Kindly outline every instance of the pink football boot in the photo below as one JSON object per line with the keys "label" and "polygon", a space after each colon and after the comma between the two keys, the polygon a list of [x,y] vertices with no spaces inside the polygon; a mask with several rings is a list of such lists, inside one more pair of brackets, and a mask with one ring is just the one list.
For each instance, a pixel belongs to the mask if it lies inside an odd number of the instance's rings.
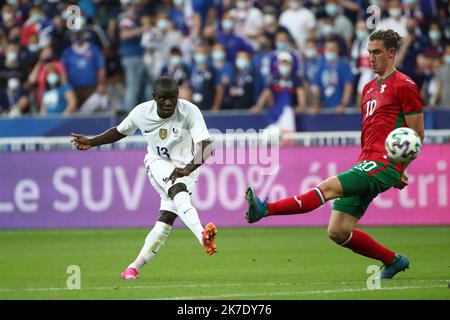
{"label": "pink football boot", "polygon": [[125,280],[138,280],[137,276],[138,272],[135,268],[127,268],[126,270],[121,273],[121,278]]}

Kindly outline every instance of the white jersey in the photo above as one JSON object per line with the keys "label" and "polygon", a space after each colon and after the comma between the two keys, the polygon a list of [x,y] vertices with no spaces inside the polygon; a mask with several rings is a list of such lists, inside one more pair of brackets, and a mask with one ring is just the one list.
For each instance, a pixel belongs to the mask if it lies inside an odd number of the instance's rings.
{"label": "white jersey", "polygon": [[171,161],[177,167],[183,167],[193,160],[194,148],[195,144],[203,140],[211,139],[201,112],[197,106],[184,99],[178,99],[174,114],[168,118],[160,118],[157,112],[157,105],[155,100],[145,102],[136,106],[121,123],[117,126],[117,130],[122,134],[127,135],[133,135],[138,128],[146,140],[147,144],[147,154],[144,161],[145,165],[149,165],[152,161],[162,159]]}

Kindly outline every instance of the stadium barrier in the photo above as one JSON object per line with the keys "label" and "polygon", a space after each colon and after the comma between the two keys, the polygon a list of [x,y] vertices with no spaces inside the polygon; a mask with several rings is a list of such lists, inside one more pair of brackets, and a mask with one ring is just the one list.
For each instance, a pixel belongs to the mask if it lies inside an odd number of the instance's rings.
{"label": "stadium barrier", "polygon": [[[110,113],[90,115],[76,114],[70,116],[50,115],[39,117],[25,117],[9,119],[0,116],[0,137],[66,136],[73,132],[88,134],[98,134],[119,123],[121,119]],[[348,108],[345,113],[336,115],[332,110],[323,110],[319,115],[301,114],[296,115],[297,131],[304,132],[337,131],[346,131],[350,130],[359,131],[361,127],[361,114],[358,108]],[[203,110],[204,117],[208,128],[214,128],[224,133],[228,129],[240,129],[247,130],[253,128],[257,130],[265,128],[268,124],[268,118],[266,114],[252,114],[245,111],[226,110],[216,114]],[[434,108],[424,111],[426,129],[450,129],[450,109]]]}
{"label": "stadium barrier", "polygon": [[[106,150],[82,152],[71,151],[70,137],[25,139],[9,143],[48,146],[44,148],[29,148],[30,152],[0,152],[0,229],[37,228],[149,227],[157,220],[159,207],[159,195],[151,188],[142,162],[146,152],[141,137],[130,137]],[[272,200],[305,192],[327,177],[348,169],[353,165],[359,153],[359,132],[337,133],[320,133],[296,134],[288,138],[295,141],[296,146],[275,148],[268,152],[254,143],[261,135],[239,135],[228,141],[226,135],[215,135],[215,141],[224,141],[222,152],[218,152],[201,168],[199,180],[193,193],[193,203],[198,210],[203,222],[214,221],[219,226],[248,226],[243,217],[246,209],[245,188],[251,184],[262,198],[267,197]],[[424,145],[422,155],[407,169],[411,184],[403,191],[392,189],[376,198],[360,222],[364,225],[450,225],[449,183],[450,145],[450,130],[427,132],[429,141],[442,143]],[[331,210],[331,201],[314,212],[302,215],[273,217],[262,220],[257,226],[313,226],[326,224]],[[0,140],[0,145],[7,143]],[[270,169],[265,172],[261,168]]]}

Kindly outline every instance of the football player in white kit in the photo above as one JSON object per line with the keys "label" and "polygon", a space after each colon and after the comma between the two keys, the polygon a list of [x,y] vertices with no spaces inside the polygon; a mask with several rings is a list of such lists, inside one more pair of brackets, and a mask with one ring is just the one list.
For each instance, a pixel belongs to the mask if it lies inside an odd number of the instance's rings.
{"label": "football player in white kit", "polygon": [[148,152],[144,160],[148,176],[152,185],[161,196],[160,217],[146,238],[144,245],[137,257],[121,274],[123,280],[136,280],[139,269],[157,255],[169,234],[177,215],[183,222],[195,235],[208,254],[214,254],[217,250],[215,241],[217,229],[213,223],[209,223],[203,228],[198,216],[197,210],[192,206],[190,194],[199,174],[198,167],[212,154],[212,147],[211,138],[202,115],[198,107],[186,100],[178,99],[178,86],[175,80],[169,77],[161,77],[156,80],[154,90],[154,99],[137,105],[119,125],[110,129],[102,134],[90,139],[80,134],[72,133],[72,141],[78,150],[87,150],[95,146],[112,143],[134,133],[138,128],[146,139]]}

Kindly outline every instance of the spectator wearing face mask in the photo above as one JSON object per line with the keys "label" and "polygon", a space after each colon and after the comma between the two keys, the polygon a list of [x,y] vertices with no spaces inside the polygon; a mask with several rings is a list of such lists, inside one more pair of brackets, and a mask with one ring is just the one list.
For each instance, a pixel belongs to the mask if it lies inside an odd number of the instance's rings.
{"label": "spectator wearing face mask", "polygon": [[29,42],[27,46],[20,51],[20,62],[24,64],[26,73],[29,74],[34,66],[37,62],[39,59],[39,55],[41,48],[39,44],[38,34],[32,34],[29,38]]}
{"label": "spectator wearing face mask", "polygon": [[[314,114],[318,113],[321,107],[333,110],[337,113],[342,113],[351,102],[353,92],[354,78],[349,63],[343,58],[339,56],[339,51],[337,42],[333,39],[329,39],[325,44],[324,54],[322,59],[315,79],[311,88],[311,91],[314,96],[314,102],[311,111]],[[323,105],[320,104],[321,101]]]}
{"label": "spectator wearing face mask", "polygon": [[[311,38],[306,41],[305,46],[303,53],[304,60],[303,61],[304,65],[303,82],[303,86],[305,94],[306,104],[307,106],[312,104],[313,101],[310,87],[315,79],[318,72],[321,59],[321,55],[318,50],[315,38]],[[297,111],[303,111],[302,109]]]}
{"label": "spectator wearing face mask", "polygon": [[24,65],[20,63],[20,56],[19,58],[20,49],[18,44],[10,44],[12,43],[6,45],[5,52],[5,58],[3,62],[0,66],[0,89],[6,88],[8,79],[14,78],[18,78],[21,82],[24,81],[26,73]]}
{"label": "spectator wearing face mask", "polygon": [[403,14],[401,0],[389,0],[387,4],[387,10],[389,17],[382,19],[378,25],[376,29],[390,29],[394,30],[403,37],[406,37],[408,33],[406,25],[407,25],[407,18]]}
{"label": "spectator wearing face mask", "polygon": [[1,12],[0,29],[4,31],[5,34],[9,34],[9,33],[17,24],[15,20],[15,18],[14,11],[12,6],[8,4],[4,4],[1,8]]}
{"label": "spectator wearing face mask", "polygon": [[10,78],[7,83],[7,87],[3,89],[0,89],[0,115],[5,114],[11,117],[16,117],[21,115],[27,112],[29,108],[29,92],[23,87],[18,78]]}
{"label": "spectator wearing face mask", "polygon": [[436,85],[436,89],[433,96],[431,100],[430,106],[437,106],[445,108],[450,108],[450,44],[446,45],[445,53],[443,56],[443,63],[438,69],[435,76]]}
{"label": "spectator wearing face mask", "polygon": [[53,114],[61,114],[67,115],[75,111],[77,107],[77,101],[76,96],[71,86],[64,81],[62,75],[57,72],[58,71],[50,66],[49,65],[48,70],[46,77],[45,91],[43,97],[40,107],[40,115]]}
{"label": "spectator wearing face mask", "polygon": [[148,101],[152,99],[153,87],[153,83],[160,74],[162,68],[166,61],[170,53],[170,49],[173,47],[181,44],[183,39],[181,33],[173,28],[173,25],[165,13],[160,13],[157,17],[154,26],[150,27],[151,23],[149,20],[149,28],[142,36],[141,44],[145,51],[144,55],[145,73],[145,97]]}
{"label": "spectator wearing face mask", "polygon": [[238,36],[234,31],[235,22],[233,17],[229,12],[225,12],[223,16],[222,22],[221,24],[222,30],[217,33],[216,41],[220,43],[224,46],[226,52],[227,62],[234,63],[236,55],[238,51],[242,51],[253,52],[251,45],[245,41],[242,37]]}
{"label": "spectator wearing face mask", "polygon": [[[289,35],[289,42],[293,44],[295,40],[291,35],[289,31],[286,27],[280,25],[279,23],[277,14],[275,8],[270,7],[264,11],[263,22],[263,33],[270,41],[270,47],[274,48],[275,44],[275,37],[278,32],[284,32]],[[257,49],[254,50],[258,51]]]}
{"label": "spectator wearing face mask", "polygon": [[139,18],[139,13],[138,8],[132,1],[126,0],[121,0],[122,7],[125,12],[123,16],[120,19],[118,24],[119,34],[119,52],[121,59],[121,63],[124,71],[125,79],[125,95],[123,104],[119,108],[119,112],[127,112],[136,106],[141,100],[141,87],[144,81],[145,70],[143,60],[144,49],[142,48],[141,43],[142,34],[149,30],[150,26],[146,25],[141,25]]}
{"label": "spectator wearing face mask", "polygon": [[250,53],[243,51],[237,53],[234,69],[235,67],[235,75],[227,87],[224,102],[224,109],[242,109],[249,110],[254,103],[254,89],[255,85],[253,68],[252,67]]}
{"label": "spectator wearing face mask", "polygon": [[435,101],[437,86],[435,79],[436,73],[439,69],[442,63],[442,58],[445,53],[445,46],[439,23],[432,22],[429,26],[427,40],[418,57],[418,64],[421,69],[423,75],[424,81],[422,85],[422,93],[425,105],[435,105]]}
{"label": "spectator wearing face mask", "polygon": [[20,42],[22,46],[27,47],[30,41],[30,36],[36,34],[38,35],[39,43],[38,43],[41,48],[50,44],[51,38],[51,34],[54,30],[54,26],[53,22],[46,17],[41,6],[35,5],[31,7],[29,14],[29,18],[25,22],[22,28]]}
{"label": "spectator wearing face mask", "polygon": [[423,35],[418,25],[416,18],[412,17],[407,17],[407,30],[408,34],[404,41],[400,47],[396,59],[396,64],[398,69],[403,72],[409,75],[420,88],[422,85],[424,80],[423,73],[417,65],[418,57],[426,45],[427,41],[426,35]]}
{"label": "spectator wearing face mask", "polygon": [[235,24],[234,29],[237,35],[243,38],[252,45],[256,37],[262,32],[263,26],[263,15],[260,9],[252,6],[251,0],[237,0],[235,3],[235,8],[230,10],[230,15],[234,18]]}
{"label": "spectator wearing face mask", "polygon": [[354,28],[351,20],[342,14],[343,10],[342,6],[340,5],[338,0],[327,0],[325,6],[325,11],[333,31],[335,34],[341,36],[345,43],[345,53],[350,52],[352,44],[353,36],[354,32]]}
{"label": "spectator wearing face mask", "polygon": [[326,17],[319,22],[318,27],[318,32],[317,43],[319,51],[323,53],[325,43],[328,39],[333,38],[338,43],[339,49],[339,56],[347,56],[350,51],[347,47],[346,41],[342,35],[338,33],[334,27],[332,18]]}
{"label": "spectator wearing face mask", "polygon": [[296,44],[300,50],[303,50],[304,44],[305,46],[306,39],[313,35],[313,31],[316,26],[316,18],[312,12],[308,9],[303,6],[303,0],[287,0],[287,8],[280,16],[279,21],[279,25],[287,28],[294,39]]}
{"label": "spectator wearing face mask", "polygon": [[61,61],[57,59],[53,52],[53,48],[49,46],[42,49],[40,53],[39,58],[37,62],[34,66],[32,70],[29,74],[27,81],[28,86],[32,88],[36,88],[36,100],[38,105],[40,105],[42,101],[42,97],[44,93],[46,84],[46,77],[49,69],[51,68],[55,70],[62,77],[65,82],[67,81],[67,77],[65,69]]}
{"label": "spectator wearing face mask", "polygon": [[214,68],[218,78],[223,86],[225,91],[227,88],[230,84],[231,80],[234,76],[233,65],[227,61],[225,49],[222,44],[216,43],[212,48],[211,54],[212,64]]}
{"label": "spectator wearing face mask", "polygon": [[73,87],[80,108],[83,108],[83,103],[89,99],[93,93],[97,93],[100,95],[106,95],[106,88],[105,84],[106,74],[105,62],[103,54],[97,46],[91,43],[86,41],[83,29],[72,33],[71,35],[72,45],[64,50],[61,60],[67,73],[68,83]]}
{"label": "spectator wearing face mask", "polygon": [[278,31],[275,37],[275,49],[264,57],[261,62],[261,73],[263,77],[264,82],[273,74],[277,72],[278,64],[278,54],[281,52],[286,52],[290,54],[292,59],[292,68],[293,72],[299,74],[301,73],[299,59],[297,52],[293,47],[290,37],[288,33],[284,31]]}
{"label": "spectator wearing face mask", "polygon": [[183,57],[183,53],[179,47],[173,47],[170,52],[169,58],[167,63],[163,67],[161,72],[161,76],[169,76],[175,79],[178,84],[179,92],[179,99],[190,99],[189,81],[191,73],[191,69],[188,64],[185,63]]}
{"label": "spectator wearing face mask", "polygon": [[[305,107],[305,99],[302,84],[302,80],[294,70],[293,65],[293,59],[289,52],[279,52],[277,56],[277,71],[271,75],[268,80],[266,86],[255,105],[249,111],[255,113],[261,112],[266,105],[269,104],[268,112],[268,122],[270,128],[274,127],[284,132],[291,132],[296,130],[295,110],[302,111]],[[274,102],[270,104],[270,101]]]}
{"label": "spectator wearing face mask", "polygon": [[190,100],[198,106],[202,110],[211,110],[217,113],[220,109],[222,104],[224,92],[224,88],[213,67],[209,62],[208,51],[204,45],[199,45],[194,52],[194,64],[189,81],[190,90],[192,94]]}
{"label": "spectator wearing face mask", "polygon": [[355,76],[356,90],[356,105],[359,106],[361,105],[362,93],[364,85],[374,78],[375,76],[371,68],[369,55],[367,49],[369,34],[365,20],[359,20],[356,24],[355,40],[353,42],[351,53],[351,64],[353,75]]}

